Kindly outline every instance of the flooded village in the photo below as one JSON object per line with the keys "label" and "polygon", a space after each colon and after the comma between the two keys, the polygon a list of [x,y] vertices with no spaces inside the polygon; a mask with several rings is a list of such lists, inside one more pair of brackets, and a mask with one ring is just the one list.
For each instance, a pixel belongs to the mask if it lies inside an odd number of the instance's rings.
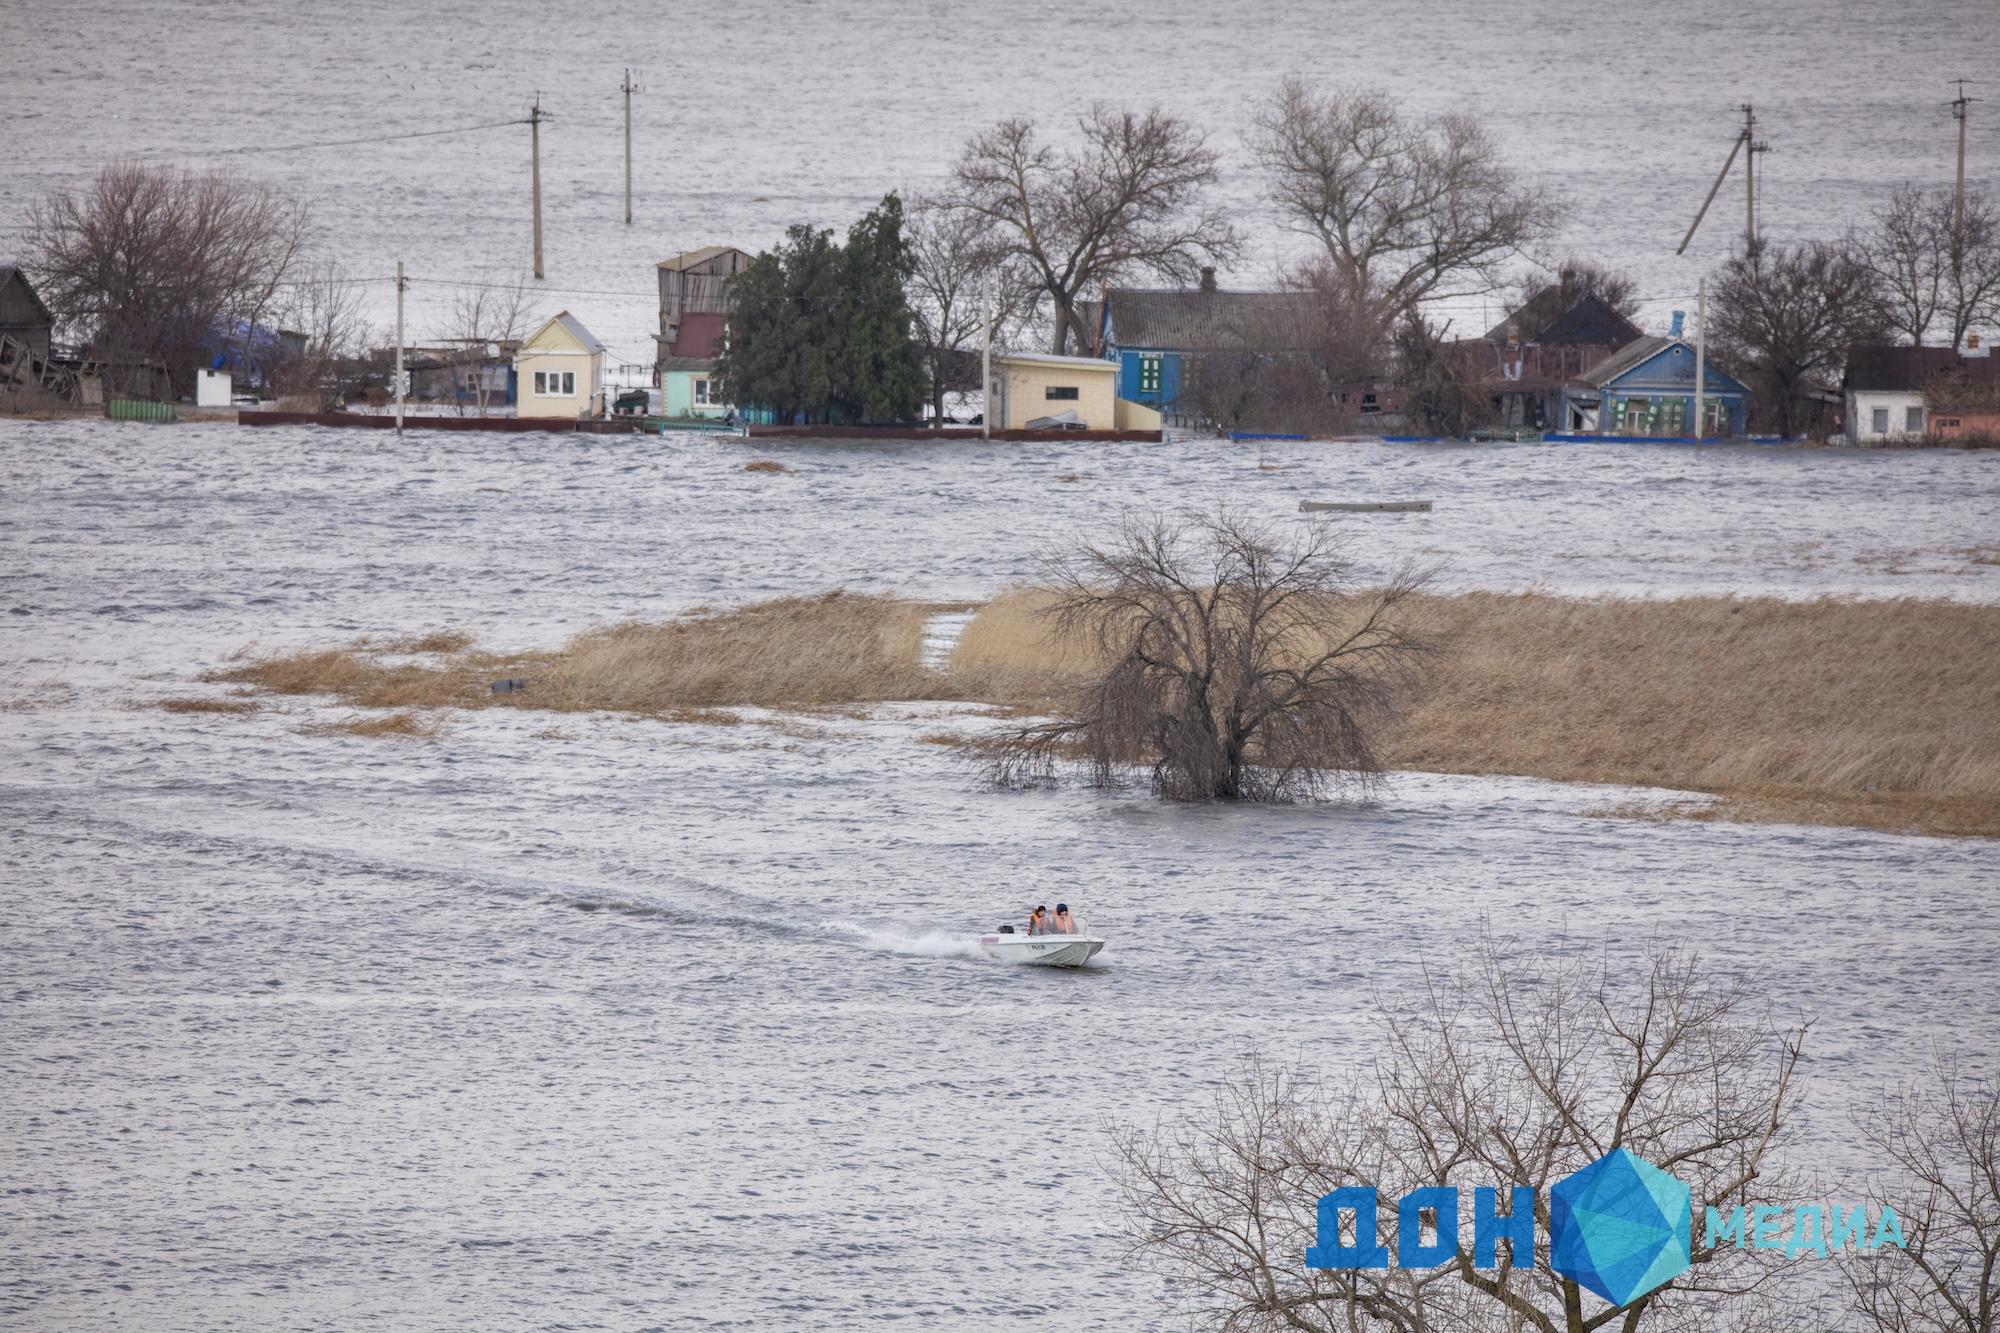
{"label": "flooded village", "polygon": [[2000,115],[1980,62],[2000,19],[1955,1],[1641,8],[1111,0],[1094,10],[850,0],[608,1],[586,24],[472,6],[107,0],[0,45],[19,151],[0,177],[0,1223],[0,1328],[1214,1329],[1332,1333],[1929,1333],[2000,1330],[2000,359]]}

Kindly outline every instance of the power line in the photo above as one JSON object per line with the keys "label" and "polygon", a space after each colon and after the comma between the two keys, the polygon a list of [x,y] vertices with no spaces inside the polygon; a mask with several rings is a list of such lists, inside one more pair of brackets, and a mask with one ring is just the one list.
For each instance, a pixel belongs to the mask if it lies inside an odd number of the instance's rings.
{"label": "power line", "polygon": [[[363,138],[272,146],[249,146],[175,153],[171,157],[205,157],[293,152],[325,148],[360,146],[407,140],[464,134],[528,123],[524,118],[434,130],[391,135],[374,135]],[[148,160],[164,160],[158,154]]]}

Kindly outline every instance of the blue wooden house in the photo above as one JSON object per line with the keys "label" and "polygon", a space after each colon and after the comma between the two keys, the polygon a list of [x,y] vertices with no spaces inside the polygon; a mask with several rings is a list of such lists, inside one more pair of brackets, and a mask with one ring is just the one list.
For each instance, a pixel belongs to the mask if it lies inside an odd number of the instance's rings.
{"label": "blue wooden house", "polygon": [[[1561,434],[1666,440],[1691,438],[1694,434],[1695,348],[1683,338],[1650,336],[1630,342],[1564,385],[1561,402]],[[1708,439],[1746,436],[1749,389],[1716,367],[1711,359],[1705,367],[1706,399],[1702,435]]]}
{"label": "blue wooden house", "polygon": [[1116,397],[1155,409],[1172,421],[1190,357],[1205,353],[1254,349],[1274,353],[1297,349],[1282,345],[1298,341],[1304,299],[1299,293],[1222,291],[1217,287],[1213,268],[1204,269],[1200,285],[1192,289],[1108,288],[1102,301],[1078,303],[1089,344],[1084,351],[1119,364]]}

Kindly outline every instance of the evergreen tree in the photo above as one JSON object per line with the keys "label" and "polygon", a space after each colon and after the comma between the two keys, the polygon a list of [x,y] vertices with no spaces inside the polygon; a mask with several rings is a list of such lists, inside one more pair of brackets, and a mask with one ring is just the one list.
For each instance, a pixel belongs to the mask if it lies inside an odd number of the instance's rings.
{"label": "evergreen tree", "polygon": [[914,268],[905,233],[901,199],[893,191],[850,229],[844,253],[835,396],[840,413],[849,420],[865,422],[905,421],[919,415],[926,380],[912,333],[914,318],[905,290]]}
{"label": "evergreen tree", "polygon": [[795,224],[780,247],[759,255],[731,283],[729,336],[716,371],[729,402],[772,409],[782,421],[841,423],[903,421],[918,415],[924,389],[923,371],[911,334],[913,318],[903,286],[912,270],[900,199],[892,193],[852,227],[845,247],[834,243],[831,232]]}
{"label": "evergreen tree", "polygon": [[800,224],[789,229],[786,240],[775,250],[761,253],[730,284],[731,311],[727,344],[716,368],[729,402],[773,409],[781,420],[825,420],[835,385],[835,351],[842,257],[829,232]]}

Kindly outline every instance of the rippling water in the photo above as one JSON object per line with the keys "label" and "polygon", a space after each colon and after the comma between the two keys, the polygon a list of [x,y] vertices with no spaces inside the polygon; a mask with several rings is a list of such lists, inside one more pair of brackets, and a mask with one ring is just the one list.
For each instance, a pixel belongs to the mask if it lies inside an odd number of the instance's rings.
{"label": "rippling water", "polygon": [[[1997,1052],[1995,844],[1777,826],[1659,824],[1580,817],[1629,794],[1516,780],[1402,776],[1371,806],[1256,810],[1165,807],[1133,794],[991,792],[921,733],[966,720],[937,704],[713,728],[496,710],[457,718],[431,743],[301,734],[342,710],[296,700],[248,717],[171,716],[150,705],[237,650],[460,626],[502,644],[543,643],[614,618],[838,586],[976,597],[1029,575],[1035,547],[1136,505],[1230,502],[1286,522],[1301,497],[1434,497],[1436,513],[1356,521],[1368,563],[1444,554],[1454,586],[1666,593],[1697,589],[1996,599],[2000,570],[1971,558],[2000,531],[2000,459],[1973,455],[1674,449],[1302,447],[1257,452],[1204,446],[784,447],[789,476],[744,474],[742,445],[188,428],[0,424],[0,1257],[0,1322],[20,1327],[845,1327],[897,1316],[935,1327],[1164,1328],[1157,1291],[1128,1269],[1104,1170],[1102,1122],[1189,1111],[1250,1045],[1332,1068],[1367,1056],[1361,1013],[1487,928],[1537,947],[1631,956],[1653,937],[1697,940],[1717,967],[1760,980],[1782,1010],[1815,1013],[1810,1150],[1846,1168],[1849,1108],[1902,1078],[1933,1040],[1991,1068]],[[1076,903],[1112,946],[1080,975],[1009,969],[977,957],[972,936],[1030,903]]]}

